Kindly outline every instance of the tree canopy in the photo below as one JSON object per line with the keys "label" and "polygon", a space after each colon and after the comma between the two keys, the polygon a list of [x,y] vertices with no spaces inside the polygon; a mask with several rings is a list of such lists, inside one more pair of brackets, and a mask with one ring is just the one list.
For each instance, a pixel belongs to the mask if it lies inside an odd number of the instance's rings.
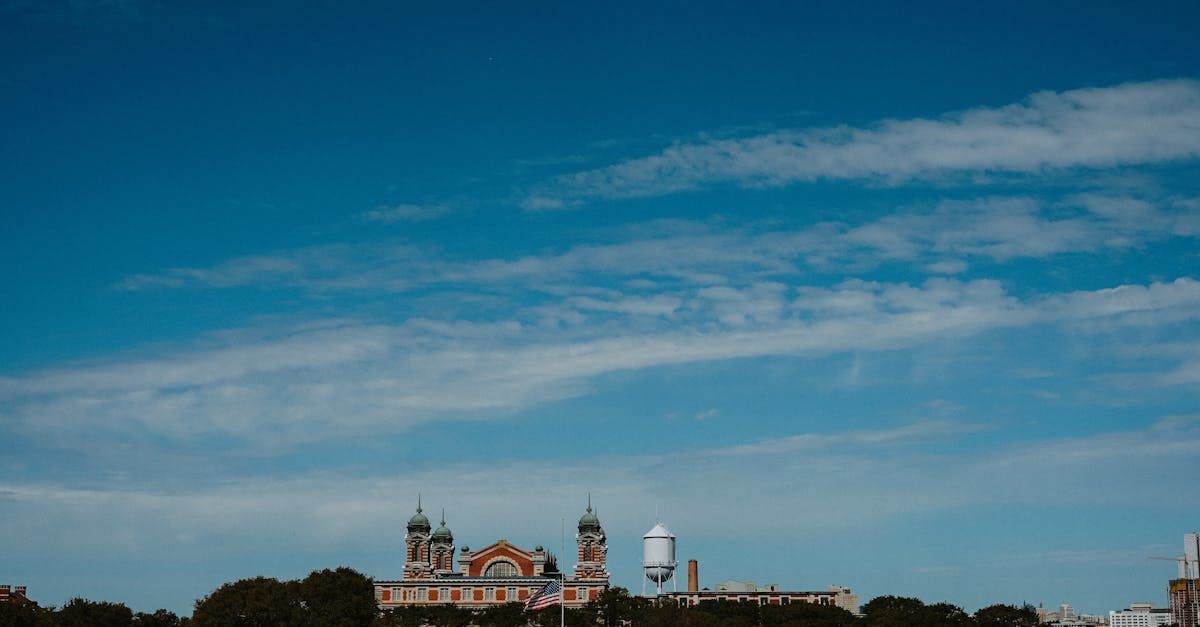
{"label": "tree canopy", "polygon": [[277,627],[316,626],[327,627],[369,627],[374,624],[379,613],[375,604],[373,583],[371,579],[348,567],[311,572],[304,580],[282,582],[272,578],[256,577],[225,584],[196,602],[191,624],[197,627]]}

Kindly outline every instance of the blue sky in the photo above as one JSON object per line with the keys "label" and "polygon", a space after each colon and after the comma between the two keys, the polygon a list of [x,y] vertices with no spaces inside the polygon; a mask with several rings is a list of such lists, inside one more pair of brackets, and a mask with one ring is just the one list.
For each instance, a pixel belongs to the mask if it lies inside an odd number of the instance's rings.
{"label": "blue sky", "polygon": [[556,544],[561,520],[577,518],[590,491],[609,536],[613,583],[640,590],[638,540],[658,511],[679,537],[680,559],[698,558],[704,585],[735,577],[808,590],[848,584],[864,598],[895,593],[974,608],[996,602],[1070,603],[1092,613],[1164,598],[1173,565],[1144,557],[1177,553],[1182,534],[1200,526],[1195,490],[1200,442],[1200,61],[1195,3],[844,4],[523,6],[288,3],[222,7],[134,1],[5,4],[0,10],[0,226],[0,532],[0,582],[29,585],[32,598],[56,605],[76,595],[189,613],[192,601],[225,581],[262,574],[290,578],[343,563],[382,579],[401,576],[403,527],[420,491],[430,512],[443,508],[460,544]]}

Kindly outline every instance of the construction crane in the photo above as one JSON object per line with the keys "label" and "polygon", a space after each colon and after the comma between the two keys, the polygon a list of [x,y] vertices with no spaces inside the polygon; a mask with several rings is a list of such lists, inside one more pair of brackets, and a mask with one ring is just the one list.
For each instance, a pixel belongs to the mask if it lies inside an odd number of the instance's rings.
{"label": "construction crane", "polygon": [[1146,559],[1157,560],[1173,561],[1177,562],[1178,568],[1178,578],[1183,579],[1187,577],[1187,561],[1186,557],[1171,557],[1151,556]]}

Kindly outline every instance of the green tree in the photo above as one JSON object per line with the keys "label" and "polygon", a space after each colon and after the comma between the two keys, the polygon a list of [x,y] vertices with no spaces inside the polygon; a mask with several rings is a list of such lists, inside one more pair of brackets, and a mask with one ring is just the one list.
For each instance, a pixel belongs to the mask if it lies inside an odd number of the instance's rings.
{"label": "green tree", "polygon": [[422,608],[408,607],[397,607],[386,611],[380,614],[377,618],[375,624],[379,627],[419,627],[429,622],[421,611]]}
{"label": "green tree", "polygon": [[529,615],[525,612],[523,603],[514,602],[488,608],[477,614],[475,622],[480,627],[523,627],[530,619]]}
{"label": "green tree", "polygon": [[705,626],[728,625],[732,627],[751,627],[758,624],[759,606],[755,603],[728,601],[714,601],[712,602],[703,602],[696,606],[679,608],[681,624],[689,627],[693,625]]}
{"label": "green tree", "polygon": [[641,597],[633,597],[624,587],[614,587],[602,592],[595,602],[598,612],[598,616],[606,627],[614,627],[632,619],[646,607],[647,600]]}
{"label": "green tree", "polygon": [[714,620],[711,616],[704,614],[699,614],[693,611],[679,607],[672,603],[659,604],[651,602],[638,608],[632,622],[633,627],[685,627],[705,627]]}
{"label": "green tree", "polygon": [[1034,609],[1030,605],[1019,608],[1010,605],[996,604],[981,609],[974,614],[974,623],[980,627],[1035,627],[1038,623],[1038,618]]}
{"label": "green tree", "polygon": [[613,627],[634,619],[643,609],[645,599],[631,597],[627,589],[620,587],[612,587],[601,592],[598,598],[588,603],[584,609],[594,620],[596,624],[606,627]]}
{"label": "green tree", "polygon": [[855,625],[858,620],[853,614],[839,607],[822,605],[811,603],[794,603],[787,605],[770,605],[760,608],[761,624],[765,627],[847,627]]}
{"label": "green tree", "polygon": [[428,623],[442,627],[465,627],[471,624],[474,617],[473,611],[464,609],[451,605],[428,608],[427,619]]}
{"label": "green tree", "polygon": [[914,598],[885,595],[873,599],[862,607],[862,611],[865,616],[865,624],[869,627],[910,627],[924,624],[926,606],[921,600]]}
{"label": "green tree", "polygon": [[275,579],[262,576],[224,584],[209,595],[196,602],[191,624],[197,627],[287,627],[304,624],[305,614],[302,607],[297,582],[291,581],[284,583]]}
{"label": "green tree", "polygon": [[374,596],[374,586],[371,579],[351,568],[340,567],[335,570],[327,569],[310,573],[306,578],[299,582],[298,591],[307,624],[325,627],[369,627],[374,621],[378,612]]}
{"label": "green tree", "polygon": [[136,627],[179,627],[181,624],[179,617],[172,612],[164,609],[160,609],[152,613],[147,613],[139,612],[134,615],[132,624]]}
{"label": "green tree", "polygon": [[961,608],[950,603],[943,602],[926,606],[925,615],[926,624],[932,627],[952,627],[970,625],[972,621],[971,617]]}
{"label": "green tree", "polygon": [[73,598],[60,610],[55,615],[56,623],[64,627],[128,627],[132,625],[133,615],[132,610],[123,604],[107,602],[96,602],[81,598]]}
{"label": "green tree", "polygon": [[0,603],[0,625],[15,627],[36,627],[39,623],[40,615],[47,611],[39,609],[34,603],[8,602]]}

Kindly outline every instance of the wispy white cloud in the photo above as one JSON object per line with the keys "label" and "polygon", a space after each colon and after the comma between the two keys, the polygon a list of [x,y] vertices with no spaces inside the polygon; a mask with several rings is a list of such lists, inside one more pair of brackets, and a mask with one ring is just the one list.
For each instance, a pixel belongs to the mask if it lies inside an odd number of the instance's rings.
{"label": "wispy white cloud", "polygon": [[1038,368],[1022,367],[1013,370],[1010,374],[1021,379],[1047,379],[1057,376],[1054,372]]}
{"label": "wispy white cloud", "polygon": [[565,206],[563,201],[558,198],[542,195],[532,195],[525,198],[521,201],[521,205],[525,210],[535,211],[561,209]]}
{"label": "wispy white cloud", "polygon": [[1092,548],[1088,549],[1058,549],[1046,551],[989,556],[982,561],[962,555],[957,563],[914,568],[911,572],[919,574],[938,574],[977,573],[984,569],[1022,571],[1051,569],[1061,566],[1084,566],[1090,568],[1129,569],[1130,565],[1144,562],[1148,556],[1174,551],[1174,545],[1155,545]]}
{"label": "wispy white cloud", "polygon": [[677,221],[640,225],[606,243],[579,244],[559,252],[549,251],[510,258],[451,259],[420,247],[395,243],[335,244],[231,259],[215,265],[128,276],[116,286],[124,290],[195,286],[218,288],[244,286],[285,286],[317,291],[405,291],[420,287],[453,285],[536,286],[541,289],[557,281],[579,282],[577,277],[589,274],[633,280],[662,279],[698,284],[725,284],[732,276],[755,279],[798,275],[805,271],[865,269],[887,261],[913,263],[935,274],[962,274],[972,262],[994,262],[1140,247],[1156,241],[1200,235],[1200,206],[1192,202],[1093,192],[1049,201],[1025,197],[987,197],[971,200],[941,201],[929,207],[906,210],[857,224],[821,223],[798,229],[771,229],[752,224],[736,226]]}
{"label": "wispy white cloud", "polygon": [[851,431],[829,434],[818,434],[808,433],[728,447],[711,452],[716,455],[735,456],[753,456],[767,454],[807,454],[812,451],[827,452],[842,449],[905,446],[917,445],[957,438],[983,429],[982,425],[948,420],[931,420],[914,423],[891,429],[863,431]]}
{"label": "wispy white cloud", "polygon": [[867,128],[841,127],[767,133],[750,137],[674,145],[654,155],[560,176],[536,188],[525,200],[526,208],[539,209],[572,206],[588,200],[663,195],[723,182],[750,187],[771,187],[822,179],[870,179],[890,184],[962,173],[1037,173],[1066,168],[1101,168],[1200,157],[1200,81],[1170,80],[1056,92],[1037,92],[1022,102],[995,108],[977,108],[932,119],[886,120]]}
{"label": "wispy white cloud", "polygon": [[449,208],[443,205],[427,205],[403,203],[389,206],[380,206],[361,214],[364,220],[382,223],[407,222],[419,222],[431,220],[443,216],[449,212]]}
{"label": "wispy white cloud", "polygon": [[[647,324],[636,324],[645,312],[627,308],[610,324],[546,327],[517,317],[489,324],[416,319],[400,324],[348,322],[275,329],[257,338],[247,332],[233,339],[212,338],[197,346],[151,357],[96,363],[0,379],[0,402],[6,421],[28,434],[57,441],[90,441],[105,434],[149,433],[180,439],[211,433],[256,446],[284,447],[327,438],[401,431],[432,419],[499,419],[529,407],[586,393],[592,379],[606,374],[672,365],[769,356],[811,356],[907,348],[973,336],[987,331],[1040,324],[1101,322],[1113,328],[1200,317],[1200,283],[1191,279],[1017,299],[995,281],[936,278],[919,285],[852,280],[829,288],[807,287],[791,290],[770,284],[732,291],[701,287],[662,306]],[[654,322],[670,315],[669,325]]]}
{"label": "wispy white cloud", "polygon": [[[1104,380],[1123,389],[1136,389],[1157,388],[1173,386],[1194,386],[1200,382],[1200,342],[1169,338],[1164,338],[1164,342],[1140,343],[1135,346],[1124,346],[1117,351],[1119,356],[1141,364],[1138,368],[1105,375]],[[1161,364],[1171,364],[1165,371]],[[1147,370],[1147,363],[1151,364]]]}
{"label": "wispy white cloud", "polygon": [[965,261],[957,259],[946,259],[929,263],[924,266],[924,269],[931,274],[944,274],[949,275],[965,273],[969,267]]}
{"label": "wispy white cloud", "polygon": [[415,247],[396,244],[371,243],[358,245],[338,244],[311,246],[277,253],[236,257],[211,266],[174,268],[162,272],[135,274],[124,278],[114,286],[117,290],[132,291],[159,288],[174,288],[198,286],[217,288],[265,286],[304,287],[311,289],[333,288],[354,289],[356,285],[364,287],[368,277],[371,284],[385,283],[384,278],[377,275],[381,268],[389,270],[387,281],[395,289],[405,289],[411,286],[410,282],[391,274],[390,270],[419,262],[427,253]]}
{"label": "wispy white cloud", "polygon": [[642,297],[638,296],[629,296],[613,290],[609,290],[605,297],[585,296],[570,297],[564,303],[567,309],[583,312],[592,311],[601,311],[625,314],[672,317],[684,304],[680,297],[668,294],[660,294]]}

